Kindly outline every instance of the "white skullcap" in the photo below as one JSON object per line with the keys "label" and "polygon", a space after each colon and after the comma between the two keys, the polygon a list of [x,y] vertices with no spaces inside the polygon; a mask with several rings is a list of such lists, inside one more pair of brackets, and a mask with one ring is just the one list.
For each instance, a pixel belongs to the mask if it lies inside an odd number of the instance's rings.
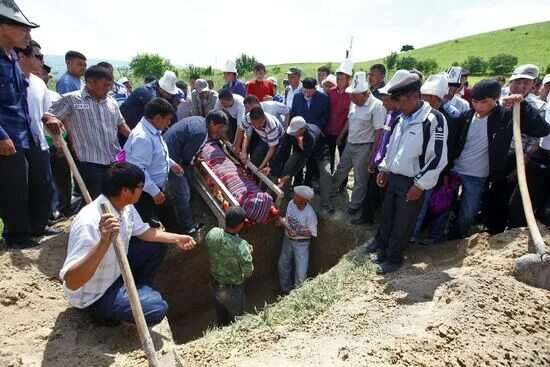
{"label": "white skullcap", "polygon": [[294,187],[294,190],[295,194],[309,201],[310,200],[314,197],[314,191],[311,187],[303,185],[299,186]]}

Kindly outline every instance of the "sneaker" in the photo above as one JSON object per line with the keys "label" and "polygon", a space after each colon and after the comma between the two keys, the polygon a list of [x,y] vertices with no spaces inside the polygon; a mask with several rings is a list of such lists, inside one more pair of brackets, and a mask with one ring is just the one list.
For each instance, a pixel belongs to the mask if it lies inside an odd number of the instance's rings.
{"label": "sneaker", "polygon": [[158,221],[152,218],[151,218],[148,223],[149,224],[151,228],[159,228],[161,227],[161,223]]}
{"label": "sneaker", "polygon": [[31,239],[28,239],[21,242],[9,243],[8,242],[7,246],[9,249],[20,250],[35,247],[41,244]]}
{"label": "sneaker", "polygon": [[358,213],[360,209],[360,207],[356,208],[354,208],[348,207],[347,212],[350,215],[354,215]]}
{"label": "sneaker", "polygon": [[63,233],[65,232],[61,229],[57,229],[46,226],[44,229],[44,230],[38,232],[32,233],[31,234],[32,238],[33,237],[51,236],[58,235]]}
{"label": "sneaker", "polygon": [[368,253],[375,253],[380,250],[380,247],[376,239],[372,239],[374,240],[367,246],[366,251]]}
{"label": "sneaker", "polygon": [[52,225],[62,221],[65,220],[66,220],[66,218],[63,214],[56,210],[57,211],[52,212],[52,213],[49,218],[48,223],[49,226],[53,226]]}
{"label": "sneaker", "polygon": [[386,274],[394,272],[400,268],[401,266],[401,264],[394,264],[386,261],[378,265],[377,271],[377,274]]}
{"label": "sneaker", "polygon": [[194,223],[190,228],[184,231],[184,234],[191,236],[193,236],[197,234],[197,232],[205,225],[202,223]]}
{"label": "sneaker", "polygon": [[386,256],[381,253],[381,251],[378,251],[377,253],[373,255],[373,261],[378,264],[384,263],[386,260]]}

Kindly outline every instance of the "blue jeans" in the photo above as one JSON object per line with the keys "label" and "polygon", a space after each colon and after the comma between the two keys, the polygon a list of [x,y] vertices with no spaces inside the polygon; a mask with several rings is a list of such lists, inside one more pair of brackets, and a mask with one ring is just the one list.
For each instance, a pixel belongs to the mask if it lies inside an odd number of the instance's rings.
{"label": "blue jeans", "polygon": [[422,228],[422,226],[424,222],[425,217],[427,213],[429,201],[431,197],[433,190],[433,188],[426,191],[425,190],[424,200],[417,219],[413,233],[411,237],[410,242],[414,242],[417,240]]}
{"label": "blue jeans", "polygon": [[185,165],[184,170],[185,174],[183,176],[179,176],[170,171],[168,177],[168,181],[166,187],[166,191],[170,197],[175,211],[178,224],[182,230],[189,230],[193,225],[193,216],[190,204],[191,194],[190,185],[191,187],[193,176],[193,169],[192,165]]}
{"label": "blue jeans", "polygon": [[234,321],[236,316],[242,315],[245,311],[246,303],[244,284],[239,285],[223,284],[211,278],[209,285],[211,293],[215,299],[217,320],[217,325],[221,327],[229,324]]}
{"label": "blue jeans", "polygon": [[[480,177],[476,177],[459,174],[462,181],[462,190],[459,199],[459,207],[458,214],[452,225],[448,235],[449,239],[463,238],[467,233],[479,210],[481,202],[481,197],[484,191],[486,178]],[[432,238],[437,241],[445,238],[445,228],[448,222],[449,216],[455,204],[449,210],[434,222],[432,229]]]}
{"label": "blue jeans", "polygon": [[[152,288],[153,279],[161,263],[166,251],[166,245],[158,243],[145,242],[133,236],[130,243],[127,257],[134,277],[139,298],[147,324],[151,326],[160,323],[168,311],[168,306],[161,296],[160,293]],[[124,321],[134,323],[134,320],[127,292],[121,275],[107,290],[100,298],[86,309],[95,320],[120,321]]]}
{"label": "blue jeans", "polygon": [[[281,253],[278,262],[278,268],[281,292],[288,292],[303,283],[307,277],[307,273],[309,260],[309,240],[305,241],[298,241],[290,239],[285,233]],[[292,262],[294,259],[294,282],[292,282]]]}

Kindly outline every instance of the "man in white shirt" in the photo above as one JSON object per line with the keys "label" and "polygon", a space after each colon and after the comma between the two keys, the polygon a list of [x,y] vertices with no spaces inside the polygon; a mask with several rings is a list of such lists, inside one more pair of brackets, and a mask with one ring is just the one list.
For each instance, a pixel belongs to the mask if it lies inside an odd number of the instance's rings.
{"label": "man in white shirt", "polygon": [[289,123],[290,119],[290,107],[280,102],[272,101],[266,101],[260,102],[255,95],[249,95],[244,98],[243,102],[247,115],[254,107],[260,107],[267,113],[274,116],[278,119],[282,126],[287,127]]}
{"label": "man in white shirt", "polygon": [[302,91],[301,75],[302,71],[297,67],[291,67],[287,73],[288,83],[289,81],[289,86],[285,88],[284,96],[285,98],[285,103],[288,107],[292,108],[293,99],[295,94]]}
{"label": "man in white shirt", "polygon": [[369,176],[368,165],[373,148],[373,142],[379,140],[387,113],[381,101],[370,92],[366,72],[359,72],[354,75],[352,84],[346,90],[352,100],[347,120],[343,129],[343,134],[347,134],[347,143],[332,180],[332,196],[336,195],[341,184],[346,180],[350,170],[354,169],[354,184],[348,210],[349,215],[355,215],[360,209],[366,194]]}
{"label": "man in white shirt", "polygon": [[[284,220],[287,224],[280,256],[278,262],[278,267],[281,293],[286,294],[296,287],[303,283],[307,277],[309,254],[310,239],[317,236],[317,216],[309,202],[314,197],[314,190],[307,186],[296,186],[294,189],[295,195],[293,200],[289,202]],[[294,263],[294,281],[292,281],[292,269]]]}
{"label": "man in white shirt", "polygon": [[230,89],[224,88],[218,93],[218,98],[214,106],[214,110],[222,110],[226,112],[229,116],[228,135],[229,141],[234,140],[238,127],[242,125],[245,115],[245,110],[243,102],[244,98],[237,94],[233,94]]}
{"label": "man in white shirt", "polygon": [[28,46],[24,49],[15,48],[18,57],[18,61],[28,84],[27,91],[27,100],[31,121],[31,128],[40,139],[40,149],[35,151],[40,164],[33,164],[28,166],[31,173],[29,180],[30,190],[36,194],[29,201],[31,206],[30,217],[40,218],[41,223],[39,232],[33,235],[51,235],[63,233],[63,231],[47,227],[48,218],[51,212],[53,188],[52,184],[53,182],[52,175],[49,163],[50,161],[49,149],[44,132],[44,127],[40,117],[51,107],[50,95],[46,85],[40,78],[33,74],[41,71],[44,60],[40,45],[36,41],[31,40]]}
{"label": "man in white shirt", "polygon": [[[142,194],[145,178],[143,171],[133,164],[127,163],[115,163],[107,169],[103,178],[101,195],[81,210],[72,223],[69,239],[66,259],[60,273],[66,295],[69,301],[74,307],[86,310],[98,324],[113,325],[121,321],[134,322],[128,295],[123,282],[113,246],[111,246],[113,233],[119,231],[119,237],[124,246],[136,285],[138,294],[147,325],[157,325],[165,316],[168,306],[159,293],[152,288],[153,280],[166,250],[165,243],[172,243],[184,250],[191,250],[196,244],[190,236],[159,231],[144,223],[133,206]],[[108,203],[111,214],[102,214],[101,203]]]}

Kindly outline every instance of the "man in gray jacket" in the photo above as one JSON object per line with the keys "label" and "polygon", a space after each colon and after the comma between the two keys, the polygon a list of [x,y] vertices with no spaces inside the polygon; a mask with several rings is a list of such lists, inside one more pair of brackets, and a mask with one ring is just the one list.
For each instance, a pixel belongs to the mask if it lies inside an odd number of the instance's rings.
{"label": "man in gray jacket", "polygon": [[376,260],[379,264],[378,273],[383,274],[397,270],[403,262],[403,253],[406,248],[423,201],[424,192],[435,186],[441,172],[447,163],[447,124],[443,115],[421,100],[421,81],[417,75],[411,74],[392,87],[388,91],[402,113],[389,142],[387,154],[379,166],[379,172],[376,183],[381,187],[387,187],[385,197],[380,216],[379,228],[376,240],[381,247]]}

